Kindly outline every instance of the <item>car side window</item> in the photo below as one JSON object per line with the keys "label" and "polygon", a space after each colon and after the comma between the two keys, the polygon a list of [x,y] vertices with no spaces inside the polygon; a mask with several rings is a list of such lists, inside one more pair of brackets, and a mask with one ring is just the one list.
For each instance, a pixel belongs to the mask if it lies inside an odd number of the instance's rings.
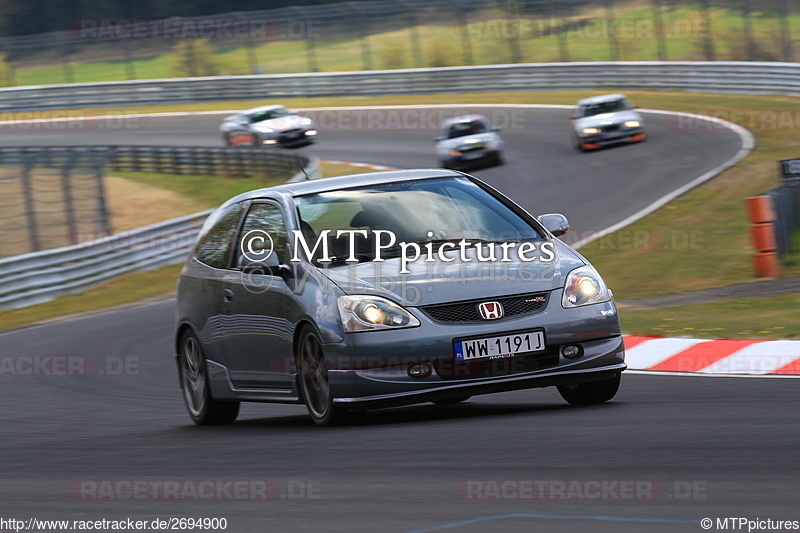
{"label": "car side window", "polygon": [[222,269],[229,268],[233,243],[242,216],[246,207],[246,202],[231,205],[223,210],[213,213],[209,221],[205,225],[195,244],[194,255],[199,261],[209,266]]}
{"label": "car side window", "polygon": [[[287,233],[285,227],[283,214],[278,206],[272,203],[253,203],[246,216],[241,232],[241,239],[247,238],[248,234],[254,231],[262,231],[267,233],[272,240],[273,252],[279,263],[285,263],[287,252]],[[239,257],[239,266],[242,266],[243,257]]]}

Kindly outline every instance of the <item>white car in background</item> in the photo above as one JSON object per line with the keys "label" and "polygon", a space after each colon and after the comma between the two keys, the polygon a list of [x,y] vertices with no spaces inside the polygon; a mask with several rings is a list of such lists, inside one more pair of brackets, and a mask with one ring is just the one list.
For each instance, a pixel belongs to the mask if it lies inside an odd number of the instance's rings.
{"label": "white car in background", "polygon": [[584,151],[598,149],[609,145],[644,141],[646,137],[644,120],[636,110],[640,106],[633,106],[623,94],[609,94],[584,99],[578,102],[575,114],[571,116],[573,133],[573,141],[578,149]]}
{"label": "white car in background", "polygon": [[220,127],[225,144],[229,146],[239,145],[256,146],[276,146],[287,147],[304,145],[314,142],[317,135],[317,130],[314,121],[280,105],[271,105],[254,108],[225,118]]}
{"label": "white car in background", "polygon": [[440,128],[440,135],[434,139],[436,143],[437,156],[441,167],[454,169],[470,166],[487,161],[498,165],[503,163],[504,142],[497,133],[500,129],[494,128],[484,116],[473,114],[452,118],[442,122]]}

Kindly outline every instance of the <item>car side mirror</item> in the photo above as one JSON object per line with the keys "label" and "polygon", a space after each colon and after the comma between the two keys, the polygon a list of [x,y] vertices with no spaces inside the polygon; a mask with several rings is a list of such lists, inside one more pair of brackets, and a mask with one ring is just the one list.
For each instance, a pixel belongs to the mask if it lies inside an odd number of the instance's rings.
{"label": "car side mirror", "polygon": [[570,228],[568,220],[563,214],[552,213],[554,214],[544,214],[537,217],[537,219],[554,237],[559,237],[568,232]]}
{"label": "car side mirror", "polygon": [[568,118],[571,120],[575,120],[579,118],[578,115],[570,115]]}

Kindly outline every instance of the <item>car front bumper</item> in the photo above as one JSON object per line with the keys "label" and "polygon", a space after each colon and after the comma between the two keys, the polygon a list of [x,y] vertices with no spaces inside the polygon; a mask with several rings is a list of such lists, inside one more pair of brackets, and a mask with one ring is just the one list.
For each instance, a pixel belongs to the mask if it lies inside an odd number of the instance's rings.
{"label": "car front bumper", "polygon": [[[561,307],[561,291],[554,291],[545,310],[535,314],[503,321],[474,324],[442,324],[433,322],[420,312],[415,312],[421,323],[420,328],[347,334],[343,343],[326,344],[324,348],[330,366],[329,375],[334,402],[353,410],[403,405],[522,389],[609,379],[626,369],[623,343],[615,304],[611,302],[570,309]],[[545,332],[546,352],[499,359],[484,359],[467,363],[455,361],[453,340],[467,337],[490,336],[537,329]],[[424,363],[433,370],[427,377],[410,377],[408,367]],[[569,359],[560,352],[565,345],[580,345],[581,355]]]}
{"label": "car front bumper", "polygon": [[619,130],[611,132],[604,132],[597,134],[579,134],[579,141],[584,149],[590,149],[623,143],[636,142],[644,140],[646,136],[643,128],[636,128],[628,130]]}

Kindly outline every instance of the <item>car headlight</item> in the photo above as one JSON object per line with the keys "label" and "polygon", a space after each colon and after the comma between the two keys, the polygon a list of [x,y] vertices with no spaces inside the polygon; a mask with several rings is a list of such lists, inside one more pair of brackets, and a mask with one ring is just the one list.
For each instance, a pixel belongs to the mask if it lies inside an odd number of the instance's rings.
{"label": "car headlight", "polygon": [[418,320],[402,307],[387,299],[375,296],[340,296],[337,301],[341,320],[346,332],[364,331],[415,327],[421,325]]}
{"label": "car headlight", "polygon": [[597,128],[592,127],[590,128],[584,128],[582,131],[582,133],[587,134],[595,134],[600,133],[600,130]]}
{"label": "car headlight", "polygon": [[612,299],[612,294],[605,284],[601,277],[593,267],[587,265],[571,271],[567,278],[564,289],[562,300],[562,307],[569,308],[605,302]]}
{"label": "car headlight", "polygon": [[305,126],[308,126],[313,124],[312,120],[308,118],[304,118],[303,120],[302,118],[301,124]]}
{"label": "car headlight", "polygon": [[632,120],[624,122],[625,127],[632,128],[638,127],[640,126],[640,122],[635,120]]}

